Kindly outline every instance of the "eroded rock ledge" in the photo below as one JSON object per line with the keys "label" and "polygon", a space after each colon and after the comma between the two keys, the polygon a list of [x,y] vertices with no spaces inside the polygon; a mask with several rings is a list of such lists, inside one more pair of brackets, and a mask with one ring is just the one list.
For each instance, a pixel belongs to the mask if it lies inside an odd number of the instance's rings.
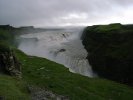
{"label": "eroded rock ledge", "polygon": [[9,75],[21,78],[21,65],[17,58],[16,57],[13,51],[13,49],[12,51],[9,47],[1,46],[0,47],[1,47],[0,52],[0,73],[9,74]]}

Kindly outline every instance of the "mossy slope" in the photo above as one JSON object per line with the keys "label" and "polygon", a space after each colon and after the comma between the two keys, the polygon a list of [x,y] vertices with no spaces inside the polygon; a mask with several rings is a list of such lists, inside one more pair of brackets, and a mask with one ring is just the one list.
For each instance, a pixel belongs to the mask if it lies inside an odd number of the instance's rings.
{"label": "mossy slope", "polygon": [[56,63],[48,60],[44,58],[35,57],[31,56],[27,56],[23,53],[17,50],[16,53],[17,56],[20,60],[23,66],[22,65],[23,75],[23,80],[27,82],[28,84],[38,86],[52,91],[58,94],[64,95],[69,97],[72,100],[90,100],[88,99],[95,100],[106,100],[110,99],[115,100],[126,100],[124,99],[132,100],[133,96],[133,90],[128,87],[124,85],[118,84],[117,83],[102,79],[96,78],[90,78],[69,72],[69,70],[62,65]]}
{"label": "mossy slope", "polygon": [[99,76],[107,78],[113,80],[130,85],[133,85],[133,45],[133,25],[127,25],[115,24],[111,24],[109,25],[100,25],[92,26],[85,28],[82,38],[83,40],[83,44],[84,44],[86,49],[88,52],[89,53],[88,58],[89,61],[92,66],[93,70],[97,72]]}
{"label": "mossy slope", "polygon": [[0,75],[0,97],[4,99],[5,100],[29,100],[30,98],[30,96],[27,90],[27,88],[25,84],[22,80],[19,80],[15,78],[5,75]]}

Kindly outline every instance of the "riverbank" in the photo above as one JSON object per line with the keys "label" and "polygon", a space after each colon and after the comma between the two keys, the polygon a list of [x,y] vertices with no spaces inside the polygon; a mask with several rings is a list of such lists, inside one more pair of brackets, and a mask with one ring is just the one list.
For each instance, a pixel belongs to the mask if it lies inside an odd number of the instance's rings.
{"label": "riverbank", "polygon": [[[64,100],[68,100],[66,99],[75,100],[110,100],[108,99],[115,100],[132,100],[133,96],[133,89],[130,87],[104,79],[96,78],[90,78],[69,72],[68,68],[65,68],[63,65],[55,63],[55,62],[47,60],[48,59],[33,56],[29,56],[23,53],[22,51],[18,50],[14,47],[12,47],[12,51],[13,50],[15,55],[20,62],[21,63],[22,73],[22,78],[18,78],[5,74],[1,74],[0,77],[0,96],[2,99],[11,100],[30,100],[32,99],[32,95],[34,94],[39,98],[41,94],[37,95],[39,93],[36,91],[40,91],[45,96],[41,98],[53,99],[53,95],[56,95],[54,99],[58,99],[56,97],[64,98],[62,99]],[[49,94],[53,93],[51,96]],[[45,95],[48,93],[48,96]],[[35,92],[32,91],[36,90],[35,91]]]}

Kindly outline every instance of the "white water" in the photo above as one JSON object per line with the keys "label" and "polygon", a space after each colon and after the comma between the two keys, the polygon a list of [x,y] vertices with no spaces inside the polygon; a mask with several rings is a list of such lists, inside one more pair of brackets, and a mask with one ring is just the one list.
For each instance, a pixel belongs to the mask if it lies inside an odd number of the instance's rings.
{"label": "white water", "polygon": [[87,58],[86,60],[87,53],[86,49],[85,51],[83,44],[82,46],[82,41],[80,40],[81,30],[77,31],[76,30],[78,29],[72,29],[70,30],[64,30],[52,31],[50,30],[45,32],[30,34],[25,34],[20,36],[19,38],[20,42],[19,41],[19,46],[18,48],[26,53],[26,54],[36,56],[43,57],[51,60],[64,65],[65,67],[69,68],[70,71],[74,73],[78,73],[85,76],[93,77],[94,75],[92,71],[91,67],[89,64]]}

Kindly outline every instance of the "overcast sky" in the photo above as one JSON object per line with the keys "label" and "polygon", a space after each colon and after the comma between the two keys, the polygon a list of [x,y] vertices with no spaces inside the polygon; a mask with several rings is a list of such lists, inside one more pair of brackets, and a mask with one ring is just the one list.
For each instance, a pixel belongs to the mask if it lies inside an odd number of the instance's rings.
{"label": "overcast sky", "polygon": [[0,24],[10,24],[14,26],[34,25],[34,26],[38,27],[53,26],[68,26],[75,25],[73,26],[86,25],[102,24],[115,23],[119,23],[128,24],[133,23],[133,0],[0,0]]}

